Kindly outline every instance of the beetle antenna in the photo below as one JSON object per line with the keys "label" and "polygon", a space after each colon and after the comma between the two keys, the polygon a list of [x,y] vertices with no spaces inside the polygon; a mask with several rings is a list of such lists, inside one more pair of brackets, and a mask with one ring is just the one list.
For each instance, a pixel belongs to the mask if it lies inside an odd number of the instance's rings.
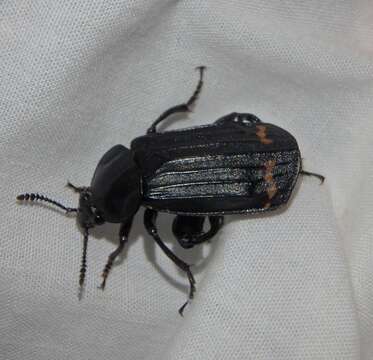
{"label": "beetle antenna", "polygon": [[306,171],[303,170],[299,172],[303,175],[310,176],[312,176],[317,177],[321,182],[322,185],[325,180],[325,177],[324,176],[319,174]]}
{"label": "beetle antenna", "polygon": [[56,206],[62,209],[68,213],[73,212],[77,212],[78,210],[77,208],[73,208],[67,207],[58,202],[47,197],[43,195],[41,195],[37,193],[24,193],[26,194],[21,194],[16,197],[17,201],[31,201],[29,202],[38,201],[42,201],[47,202]]}
{"label": "beetle antenna", "polygon": [[79,299],[81,299],[82,295],[84,282],[85,278],[85,275],[87,267],[87,255],[88,235],[88,229],[87,226],[84,230],[83,249],[81,264],[79,282],[80,289],[79,294]]}

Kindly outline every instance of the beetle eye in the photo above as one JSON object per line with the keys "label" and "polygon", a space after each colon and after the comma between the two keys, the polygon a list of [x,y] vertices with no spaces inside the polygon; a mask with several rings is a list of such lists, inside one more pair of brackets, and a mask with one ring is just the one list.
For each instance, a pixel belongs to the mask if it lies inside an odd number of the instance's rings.
{"label": "beetle eye", "polygon": [[105,221],[101,215],[95,215],[95,223],[98,225],[102,225]]}
{"label": "beetle eye", "polygon": [[100,213],[96,208],[97,207],[92,206],[91,209],[94,215],[94,218],[95,224],[100,225],[104,223],[105,221],[101,214]]}

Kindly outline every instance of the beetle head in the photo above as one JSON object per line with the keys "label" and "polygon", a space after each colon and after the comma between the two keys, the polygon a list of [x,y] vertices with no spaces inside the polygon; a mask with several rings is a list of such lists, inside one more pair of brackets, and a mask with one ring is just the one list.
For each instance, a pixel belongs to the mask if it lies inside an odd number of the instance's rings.
{"label": "beetle head", "polygon": [[105,221],[101,212],[96,207],[93,201],[92,197],[92,193],[90,188],[83,188],[80,192],[79,205],[77,213],[77,219],[80,226],[84,229],[88,229],[93,227],[96,225],[102,225]]}
{"label": "beetle head", "polygon": [[35,193],[25,193],[17,196],[17,201],[28,202],[41,201],[55,206],[63,210],[67,213],[76,213],[78,222],[84,232],[83,251],[79,283],[82,291],[85,277],[88,235],[89,229],[107,222],[124,222],[132,218],[137,211],[141,203],[142,198],[141,191],[141,172],[135,161],[133,152],[121,145],[116,145],[105,154],[97,165],[90,187],[77,187],[68,182],[68,186],[80,195],[78,208],[70,208],[46,196]]}

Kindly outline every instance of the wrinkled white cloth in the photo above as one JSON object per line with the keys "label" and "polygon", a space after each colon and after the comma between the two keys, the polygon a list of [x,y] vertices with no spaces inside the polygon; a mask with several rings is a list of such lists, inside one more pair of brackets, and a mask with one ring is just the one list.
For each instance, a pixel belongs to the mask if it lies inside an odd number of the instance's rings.
{"label": "wrinkled white cloth", "polygon": [[[16,1],[4,0],[0,6],[0,160],[1,192],[0,359],[130,359],[205,359],[373,359],[373,189],[372,135],[373,131],[373,5],[369,0],[349,1],[258,1],[175,1],[168,0]],[[162,125],[161,129],[207,124],[232,111],[250,112],[293,133],[298,140],[307,170],[324,174],[328,180],[321,187],[317,178],[301,178],[288,207],[279,213],[256,217],[228,216],[223,232],[210,244],[188,251],[180,249],[170,234],[172,215],[160,215],[159,229],[168,246],[194,266],[198,292],[182,319],[176,311],[188,295],[187,279],[154,244],[142,226],[142,209],[137,215],[128,248],[112,270],[105,292],[97,289],[107,257],[117,244],[118,226],[104,225],[89,240],[86,290],[82,301],[77,298],[82,238],[74,219],[44,206],[16,206],[15,195],[22,192],[40,192],[75,207],[79,198],[64,186],[67,180],[79,185],[88,185],[99,158],[112,146],[119,143],[129,146],[131,139],[142,134],[161,112],[189,98],[199,77],[194,68],[199,65],[207,65],[205,85],[193,113]]]}

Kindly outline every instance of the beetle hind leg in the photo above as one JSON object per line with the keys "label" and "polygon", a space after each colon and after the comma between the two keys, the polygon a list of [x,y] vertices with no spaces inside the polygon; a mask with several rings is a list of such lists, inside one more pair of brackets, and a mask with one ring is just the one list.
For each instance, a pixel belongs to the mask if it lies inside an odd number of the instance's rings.
{"label": "beetle hind leg", "polygon": [[187,102],[176,106],[172,107],[161,114],[152,124],[147,131],[147,134],[156,132],[156,127],[159,123],[175,113],[190,112],[193,105],[197,99],[201,91],[203,84],[203,78],[204,70],[207,68],[204,66],[200,66],[195,69],[199,70],[200,75],[198,83],[196,88],[192,95]]}
{"label": "beetle hind leg", "polygon": [[300,174],[308,176],[312,176],[318,178],[320,180],[321,184],[323,184],[325,180],[325,177],[323,175],[315,173],[302,170],[301,169]]}
{"label": "beetle hind leg", "polygon": [[189,216],[177,215],[174,219],[173,223],[172,228],[173,233],[180,245],[181,246],[186,249],[191,248],[195,245],[195,239],[200,236],[203,232],[203,227],[205,220],[205,216]]}
{"label": "beetle hind leg", "polygon": [[193,299],[196,290],[194,277],[190,269],[190,265],[186,263],[175,255],[165,244],[161,239],[158,233],[156,225],[157,211],[150,209],[146,209],[144,215],[144,224],[147,231],[152,237],[165,254],[173,261],[175,265],[185,272],[188,278],[190,287],[189,294],[187,302],[182,305],[179,310],[179,314],[183,317],[183,311],[191,299]]}
{"label": "beetle hind leg", "polygon": [[211,239],[219,230],[223,226],[224,218],[223,216],[209,216],[210,228],[207,232],[203,232],[203,227],[206,217],[204,216],[193,216],[177,215],[174,220],[172,230],[176,238],[180,245],[184,248],[191,248],[196,245],[207,241]]}

